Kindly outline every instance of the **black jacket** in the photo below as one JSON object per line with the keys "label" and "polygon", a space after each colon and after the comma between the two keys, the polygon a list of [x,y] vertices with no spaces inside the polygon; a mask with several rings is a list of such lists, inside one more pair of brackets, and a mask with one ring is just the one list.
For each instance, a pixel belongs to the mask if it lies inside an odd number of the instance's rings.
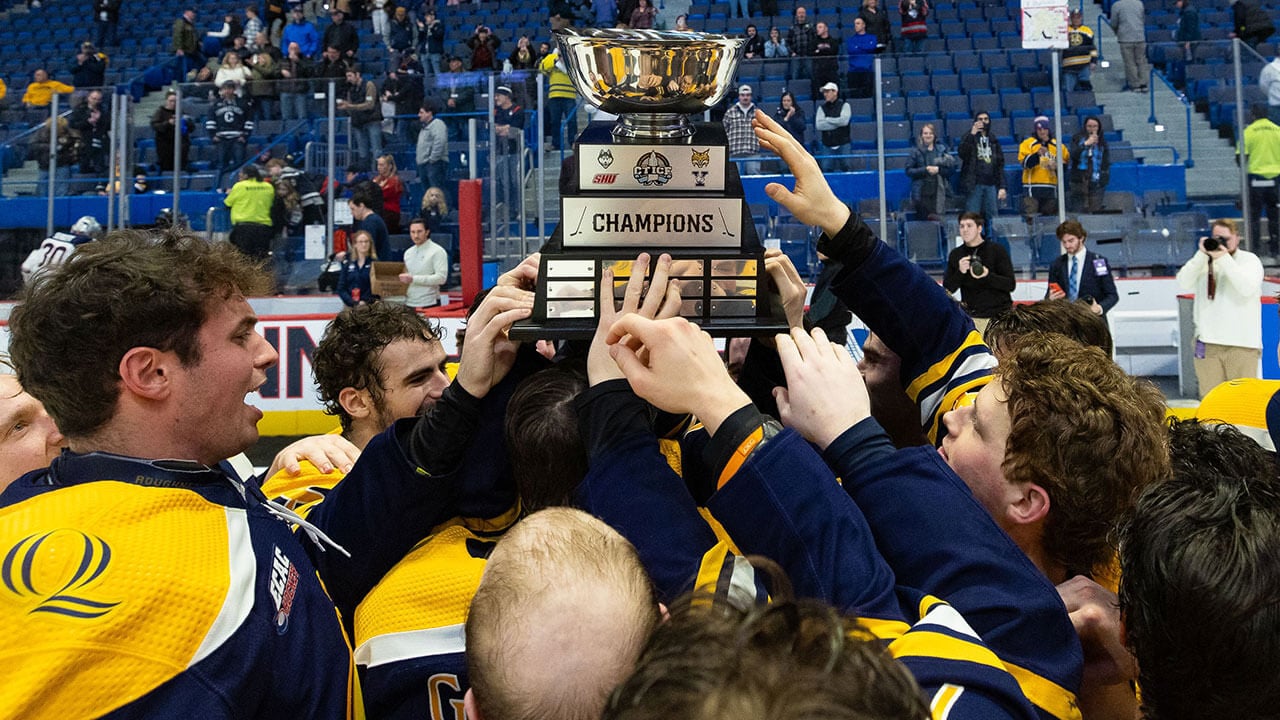
{"label": "black jacket", "polygon": [[[962,194],[967,194],[974,189],[976,182],[980,160],[978,156],[979,150],[978,136],[967,132],[963,137],[958,150],[961,163],[961,168],[959,180],[959,189]],[[994,135],[989,135],[991,155],[996,187],[1001,190],[1005,187],[1004,168],[1004,155],[998,139]]]}
{"label": "black jacket", "polygon": [[[962,245],[953,249],[949,255],[943,283],[945,289],[950,292],[960,289],[962,301],[971,316],[978,318],[994,318],[1012,308],[1012,293],[1016,286],[1016,280],[1010,256],[1004,247],[992,241],[985,241],[976,247]],[[960,258],[977,256],[989,272],[981,278],[974,278],[971,273],[960,273],[959,268]]]}
{"label": "black jacket", "polygon": [[[1086,250],[1078,291],[1078,297],[1090,296],[1096,300],[1103,309],[1104,315],[1118,303],[1119,297],[1109,263],[1105,257],[1091,251]],[[1054,260],[1049,269],[1048,282],[1057,284],[1066,293],[1069,287],[1068,272],[1069,256],[1064,253]],[[1048,298],[1050,291],[1047,287],[1045,297]]]}

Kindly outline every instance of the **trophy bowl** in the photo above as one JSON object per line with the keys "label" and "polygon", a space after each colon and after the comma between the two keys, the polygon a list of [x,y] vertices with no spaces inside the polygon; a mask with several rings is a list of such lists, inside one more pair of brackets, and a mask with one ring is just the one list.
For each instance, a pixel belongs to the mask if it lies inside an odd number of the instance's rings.
{"label": "trophy bowl", "polygon": [[744,39],[704,33],[645,30],[564,28],[554,33],[566,71],[578,92],[602,111],[619,116],[619,122],[612,131],[615,137],[656,138],[679,138],[691,136],[694,131],[686,116],[703,112],[721,100],[730,89],[742,52]]}

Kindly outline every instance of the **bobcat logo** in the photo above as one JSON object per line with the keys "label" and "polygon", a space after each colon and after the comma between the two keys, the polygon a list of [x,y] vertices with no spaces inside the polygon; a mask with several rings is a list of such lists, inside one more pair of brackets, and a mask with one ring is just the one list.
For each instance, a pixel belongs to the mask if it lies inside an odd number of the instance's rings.
{"label": "bobcat logo", "polygon": [[692,150],[691,158],[691,162],[694,167],[701,168],[706,168],[710,162],[710,153],[709,148],[707,150],[699,151],[695,149]]}
{"label": "bobcat logo", "polygon": [[615,161],[610,149],[602,149],[599,153],[597,159],[598,162],[603,169],[608,169]]}

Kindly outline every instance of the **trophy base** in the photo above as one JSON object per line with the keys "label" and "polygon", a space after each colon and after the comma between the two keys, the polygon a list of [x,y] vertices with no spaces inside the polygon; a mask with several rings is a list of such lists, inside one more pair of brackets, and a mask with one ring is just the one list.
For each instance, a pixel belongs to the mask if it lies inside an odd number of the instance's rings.
{"label": "trophy base", "polygon": [[617,138],[662,139],[668,140],[692,137],[695,133],[695,129],[686,115],[677,113],[624,113],[619,116],[619,120],[612,130],[612,135]]}
{"label": "trophy base", "polygon": [[[529,319],[514,323],[508,333],[510,339],[524,342],[544,339],[591,340],[594,336],[598,323],[595,319],[551,319],[539,320]],[[770,337],[776,334],[790,332],[785,320],[770,318],[753,318],[728,318],[705,321],[694,321],[700,329],[715,337]]]}

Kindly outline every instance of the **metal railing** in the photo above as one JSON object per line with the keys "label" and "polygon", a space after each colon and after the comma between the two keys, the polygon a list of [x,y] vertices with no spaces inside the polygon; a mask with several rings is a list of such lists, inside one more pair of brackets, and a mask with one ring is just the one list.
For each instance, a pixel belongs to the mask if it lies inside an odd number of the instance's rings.
{"label": "metal railing", "polygon": [[[1186,156],[1183,165],[1188,168],[1194,167],[1193,154],[1192,105],[1183,92],[1179,91],[1164,74],[1152,66],[1149,73],[1149,91],[1150,113],[1148,122],[1153,125],[1158,125],[1156,109],[1156,85],[1155,80],[1158,78],[1184,107],[1186,123]],[[1173,162],[1177,163],[1177,154],[1175,150]]]}

